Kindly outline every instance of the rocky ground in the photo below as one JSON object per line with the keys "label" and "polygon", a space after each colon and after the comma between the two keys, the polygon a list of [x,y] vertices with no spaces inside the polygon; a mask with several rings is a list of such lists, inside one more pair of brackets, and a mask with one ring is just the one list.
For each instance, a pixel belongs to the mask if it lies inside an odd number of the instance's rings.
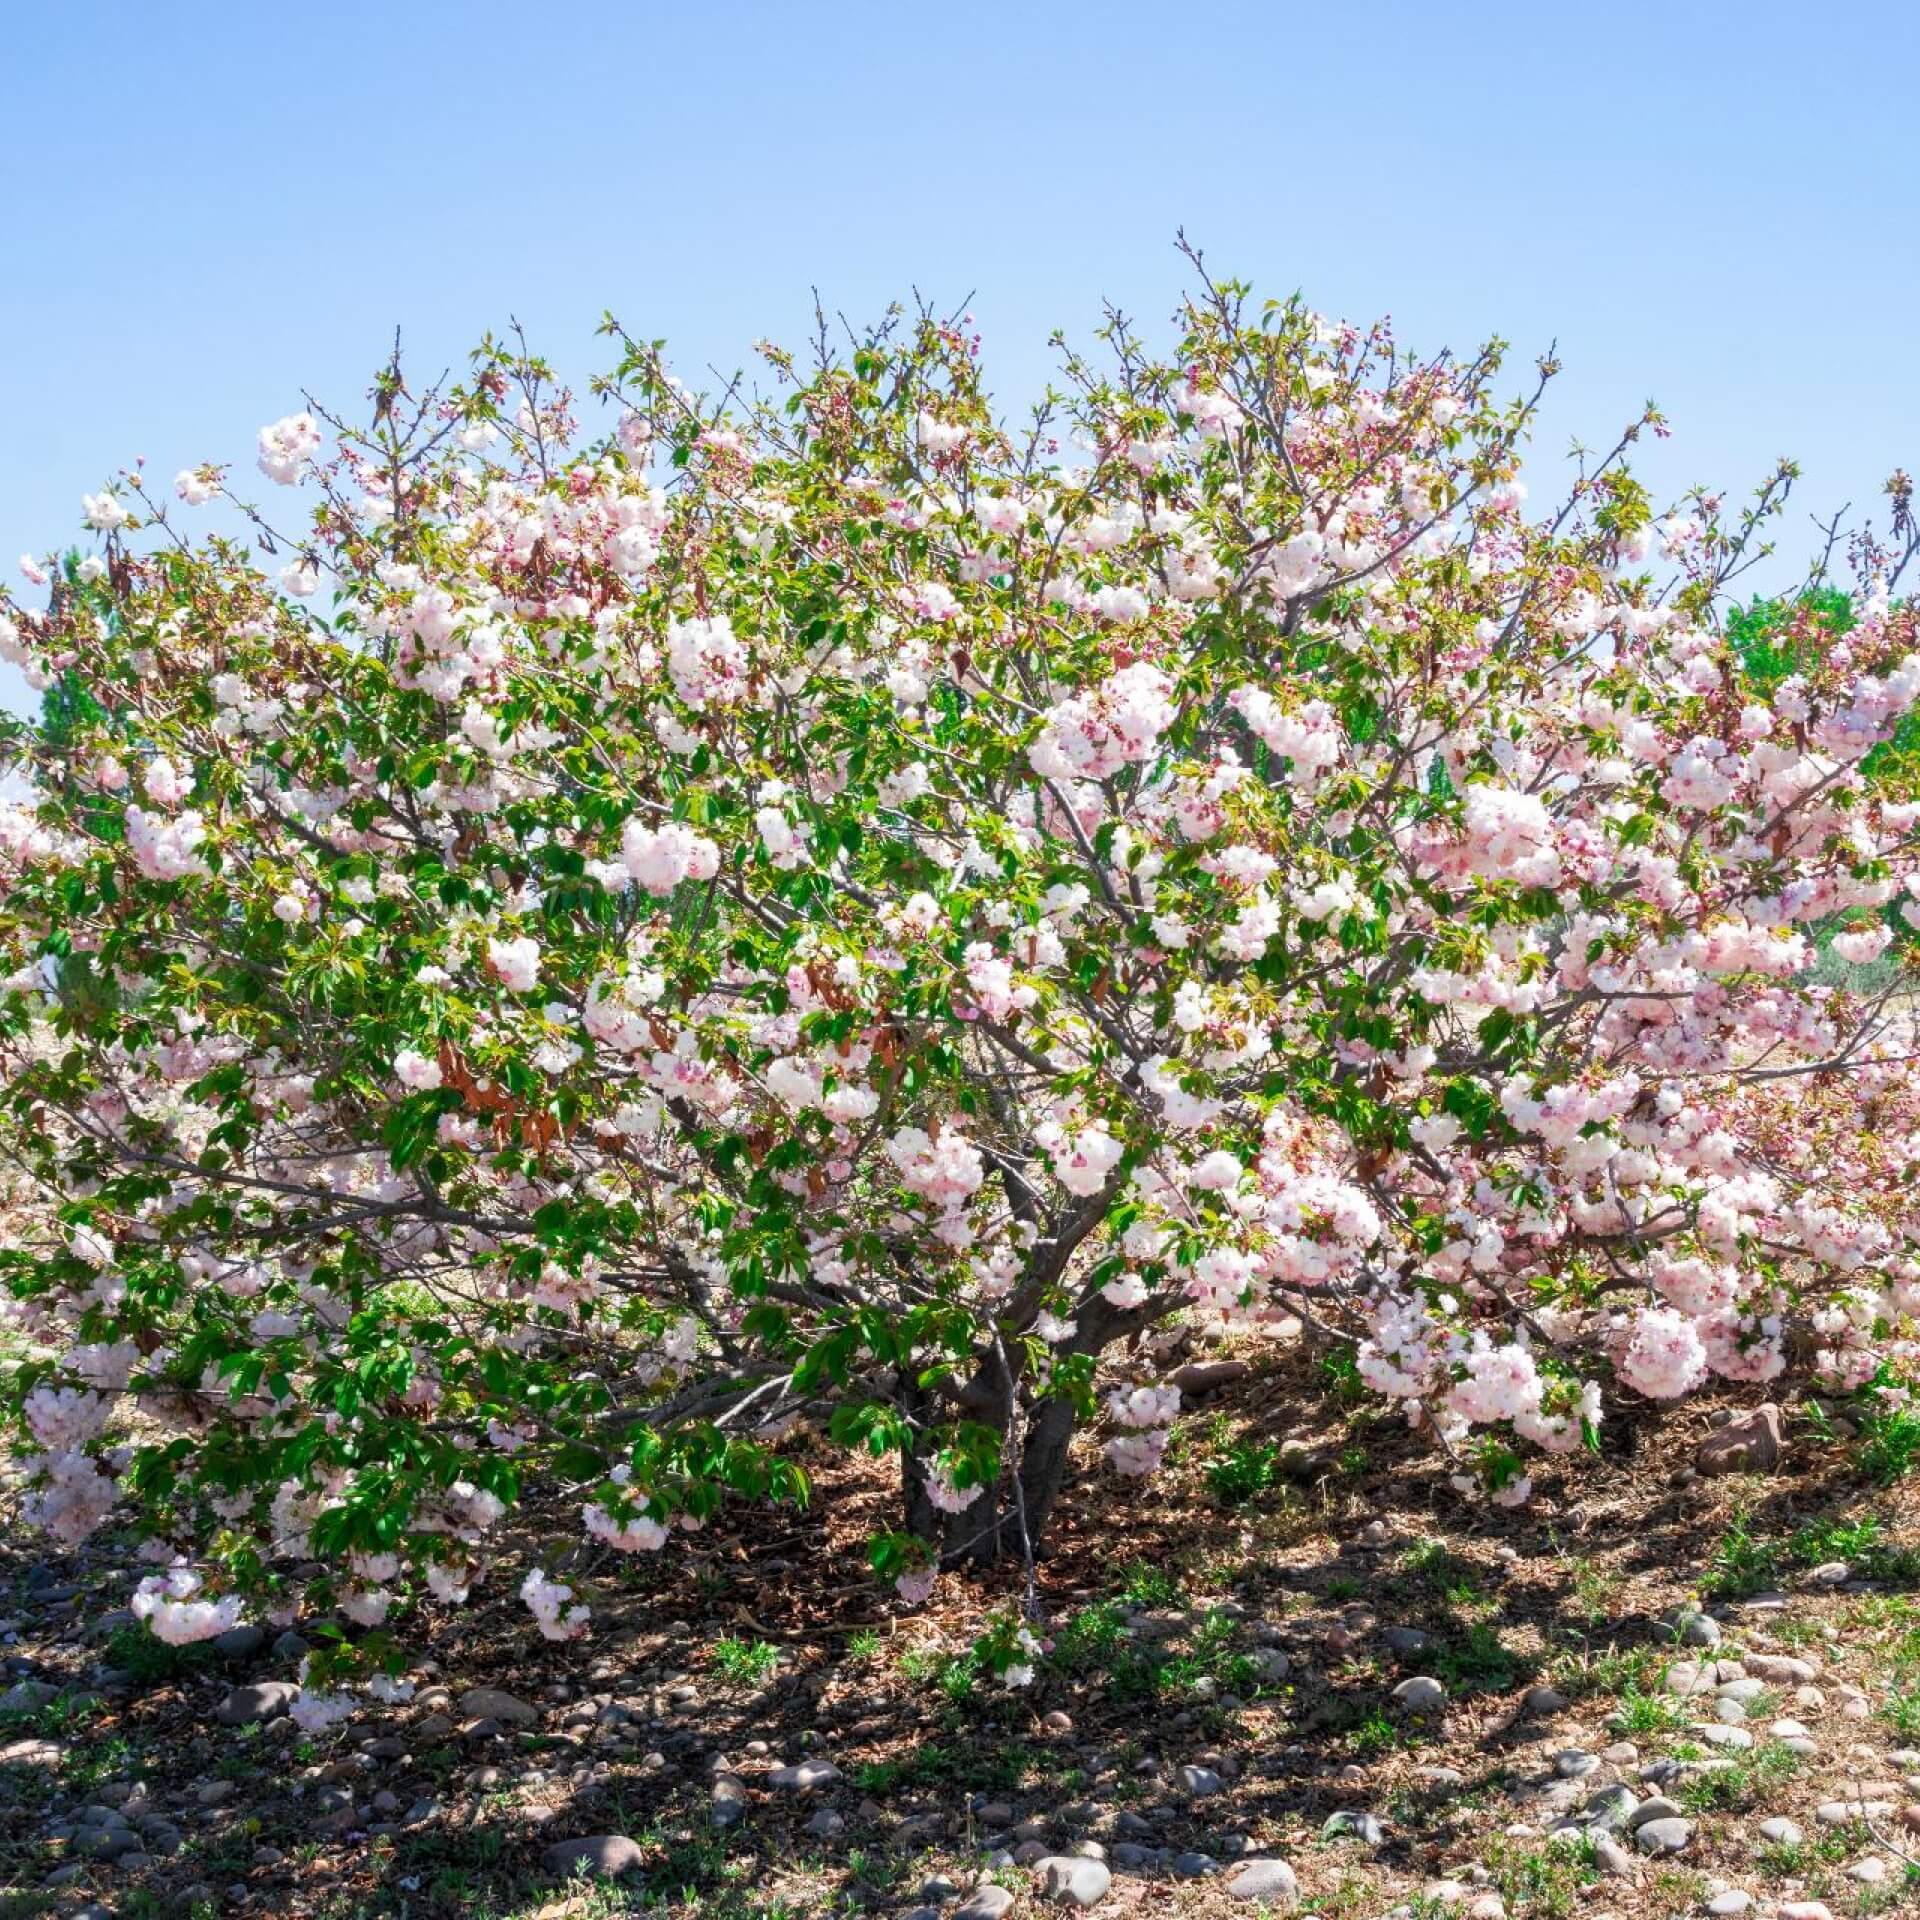
{"label": "rocky ground", "polygon": [[984,1612],[1019,1595],[1020,1569],[945,1580],[931,1610],[909,1614],[860,1577],[858,1542],[888,1511],[884,1481],[821,1451],[819,1498],[797,1519],[749,1515],[657,1560],[593,1569],[614,1584],[583,1647],[533,1639],[502,1568],[495,1604],[400,1623],[418,1652],[415,1698],[307,1740],[283,1711],[301,1643],[248,1628],[182,1656],[145,1639],[120,1611],[137,1570],[112,1541],[62,1561],[0,1513],[0,1914],[544,1920],[664,1909],[723,1920],[861,1913],[952,1920],[1051,1910],[1172,1920],[1296,1911],[1341,1920],[1756,1913],[1803,1920],[1920,1908],[1920,1529],[1909,1487],[1870,1482],[1845,1425],[1793,1405],[1776,1428],[1734,1405],[1615,1423],[1601,1461],[1571,1466],[1519,1514],[1463,1506],[1419,1444],[1295,1350],[1193,1389],[1165,1476],[1118,1486],[1089,1453],[1038,1579],[1054,1647],[1031,1690],[1011,1695],[977,1675],[965,1651]]}

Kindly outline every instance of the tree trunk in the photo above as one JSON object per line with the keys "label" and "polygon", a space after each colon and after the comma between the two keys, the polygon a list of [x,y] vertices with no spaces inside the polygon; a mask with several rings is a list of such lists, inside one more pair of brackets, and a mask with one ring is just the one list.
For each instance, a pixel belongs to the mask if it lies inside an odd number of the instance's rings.
{"label": "tree trunk", "polygon": [[934,1548],[943,1564],[990,1564],[1004,1556],[1023,1557],[1029,1546],[1037,1550],[1065,1480],[1077,1417],[1071,1402],[1050,1397],[1022,1414],[1022,1440],[1017,1461],[1006,1460],[1004,1402],[999,1417],[981,1421],[1003,1433],[1001,1477],[960,1513],[949,1514],[936,1507],[926,1491],[927,1461],[919,1452],[902,1455],[902,1489],[904,1528]]}
{"label": "tree trunk", "polygon": [[[949,1516],[934,1507],[925,1490],[926,1465],[919,1453],[903,1456],[903,1496],[907,1529],[936,1549],[944,1565],[967,1561],[989,1563],[1004,1555],[1038,1552],[1067,1475],[1077,1415],[1070,1399],[1052,1394],[1018,1407],[1019,1388],[997,1342],[957,1398],[961,1413],[1001,1434],[1001,1478],[963,1513]],[[1076,1334],[1061,1352],[1099,1354],[1117,1338],[1140,1332],[1181,1303],[1172,1296],[1145,1313],[1116,1309],[1091,1290],[1076,1303]],[[920,1434],[954,1413],[954,1407],[903,1383],[902,1404]],[[1007,1462],[1005,1436],[1017,1409],[1021,1426],[1019,1459]]]}
{"label": "tree trunk", "polygon": [[1057,1396],[1046,1400],[1030,1415],[1019,1468],[1025,1524],[1031,1543],[1038,1546],[1065,1480],[1077,1418],[1071,1401]]}

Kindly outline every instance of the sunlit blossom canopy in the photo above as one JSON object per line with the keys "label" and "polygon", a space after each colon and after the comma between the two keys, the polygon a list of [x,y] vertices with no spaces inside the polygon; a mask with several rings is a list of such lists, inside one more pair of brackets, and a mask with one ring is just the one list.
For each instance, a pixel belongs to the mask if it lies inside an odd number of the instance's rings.
{"label": "sunlit blossom canopy", "polygon": [[[1580,462],[1565,505],[1530,518],[1517,467],[1535,396],[1503,397],[1499,353],[1436,358],[1202,278],[1166,358],[1116,323],[1026,427],[992,411],[970,320],[911,313],[809,358],[766,352],[764,391],[697,397],[624,333],[585,419],[520,343],[488,342],[464,385],[416,393],[396,361],[364,426],[309,408],[262,431],[257,466],[283,506],[239,514],[239,476],[193,468],[166,499],[129,474],[84,503],[95,537],[7,603],[0,646],[50,691],[47,721],[10,742],[31,791],[1,821],[5,1126],[24,1227],[1,1259],[30,1356],[10,1374],[33,1520],[71,1542],[120,1513],[162,1562],[136,1609],[169,1638],[320,1606],[374,1629],[398,1606],[459,1603],[512,1542],[532,1620],[554,1639],[588,1633],[596,1589],[733,1500],[805,1497],[799,1428],[899,1461],[901,1509],[873,1561],[914,1602],[943,1564],[1032,1547],[1061,1497],[1078,1428],[1105,1449],[1075,1500],[1157,1467],[1181,1403],[1170,1355],[1306,1321],[1450,1456],[1464,1497],[1525,1498],[1532,1460],[1595,1444],[1607,1383],[1654,1400],[1803,1367],[1850,1387],[1903,1358],[1916,1306],[1913,1041],[1897,945],[1917,918],[1916,806],[1882,752],[1920,693],[1913,625],[1869,536],[1854,627],[1762,687],[1723,637],[1720,612],[1790,474],[1740,517],[1699,496],[1660,513],[1616,449]],[[999,1668],[1027,1672],[1032,1646],[1008,1630]]]}

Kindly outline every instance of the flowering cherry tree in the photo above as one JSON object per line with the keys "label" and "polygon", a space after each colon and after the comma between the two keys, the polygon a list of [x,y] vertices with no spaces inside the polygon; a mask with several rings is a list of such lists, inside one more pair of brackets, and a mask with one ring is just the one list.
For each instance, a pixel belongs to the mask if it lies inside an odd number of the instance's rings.
{"label": "flowering cherry tree", "polygon": [[[626,1555],[664,1553],[728,1501],[805,1498],[793,1427],[899,1462],[900,1514],[873,1563],[911,1601],[962,1558],[1030,1552],[1054,1512],[1077,1431],[1104,1445],[1100,1476],[1152,1473],[1179,1408],[1171,1341],[1261,1337],[1302,1318],[1446,1455],[1463,1496],[1524,1500],[1530,1458],[1594,1446],[1608,1390],[1660,1400],[1803,1368],[1842,1388],[1900,1374],[1920,1297],[1912,1025],[1903,993],[1815,978],[1816,941],[1863,969],[1920,910],[1919,804],[1867,768],[1920,696],[1920,656],[1878,543],[1845,639],[1758,691],[1719,622],[1792,470],[1739,515],[1698,494],[1661,513],[1625,465],[1651,410],[1535,518],[1518,467],[1543,381],[1503,398],[1499,351],[1430,357],[1205,275],[1164,360],[1117,317],[1018,430],[990,406],[970,319],[912,312],[703,396],[617,327],[597,435],[518,337],[485,343],[466,382],[416,392],[396,356],[360,425],[310,405],[260,433],[258,469],[293,512],[242,505],[240,476],[210,464],[161,489],[135,469],[83,502],[93,540],[6,601],[0,648],[59,697],[60,723],[10,737],[25,795],[0,821],[0,1083],[8,1156],[36,1198],[1,1263],[26,1356],[7,1373],[31,1520],[74,1543],[114,1516],[139,1529],[155,1565],[135,1610],[176,1641],[318,1608],[373,1630],[397,1607],[461,1603],[503,1559],[539,1632],[579,1638]],[[999,1666],[1029,1672],[1032,1634],[1007,1622]]]}

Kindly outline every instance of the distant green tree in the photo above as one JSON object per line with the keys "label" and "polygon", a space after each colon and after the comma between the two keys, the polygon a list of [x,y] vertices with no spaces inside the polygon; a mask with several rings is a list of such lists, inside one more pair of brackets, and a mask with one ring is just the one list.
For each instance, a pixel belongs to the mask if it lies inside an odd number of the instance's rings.
{"label": "distant green tree", "polygon": [[[43,692],[40,724],[42,735],[63,751],[106,719],[105,711],[86,689],[83,675],[71,666],[51,682]],[[69,550],[59,560],[53,591],[56,602],[73,589],[81,556],[77,550]]]}
{"label": "distant green tree", "polygon": [[43,695],[40,725],[43,736],[62,748],[98,724],[104,716],[101,707],[87,692],[76,673],[69,671],[51,684]]}
{"label": "distant green tree", "polygon": [[[1784,597],[1759,598],[1728,613],[1726,633],[1752,694],[1766,700],[1791,676],[1817,669],[1858,622],[1853,596],[1842,588],[1821,584]],[[1894,932],[1895,948],[1866,966],[1851,965],[1833,951],[1833,937],[1844,928],[1839,920],[1815,936],[1820,958],[1816,977],[1861,993],[1884,989],[1920,939],[1895,902],[1879,915]],[[1900,720],[1892,738],[1876,745],[1861,763],[1861,773],[1871,786],[1905,797],[1920,797],[1920,717],[1910,712]]]}
{"label": "distant green tree", "polygon": [[[1769,697],[1787,678],[1815,667],[1855,627],[1857,618],[1852,595],[1837,586],[1818,586],[1790,596],[1757,599],[1730,612],[1726,633],[1754,694]],[[1893,737],[1875,747],[1862,764],[1862,773],[1873,785],[1920,795],[1920,714],[1909,713],[1901,719]]]}
{"label": "distant green tree", "polygon": [[1830,646],[1852,629],[1856,621],[1851,594],[1836,587],[1817,587],[1792,596],[1759,598],[1728,613],[1726,633],[1755,691],[1770,694],[1782,681],[1814,664]]}

